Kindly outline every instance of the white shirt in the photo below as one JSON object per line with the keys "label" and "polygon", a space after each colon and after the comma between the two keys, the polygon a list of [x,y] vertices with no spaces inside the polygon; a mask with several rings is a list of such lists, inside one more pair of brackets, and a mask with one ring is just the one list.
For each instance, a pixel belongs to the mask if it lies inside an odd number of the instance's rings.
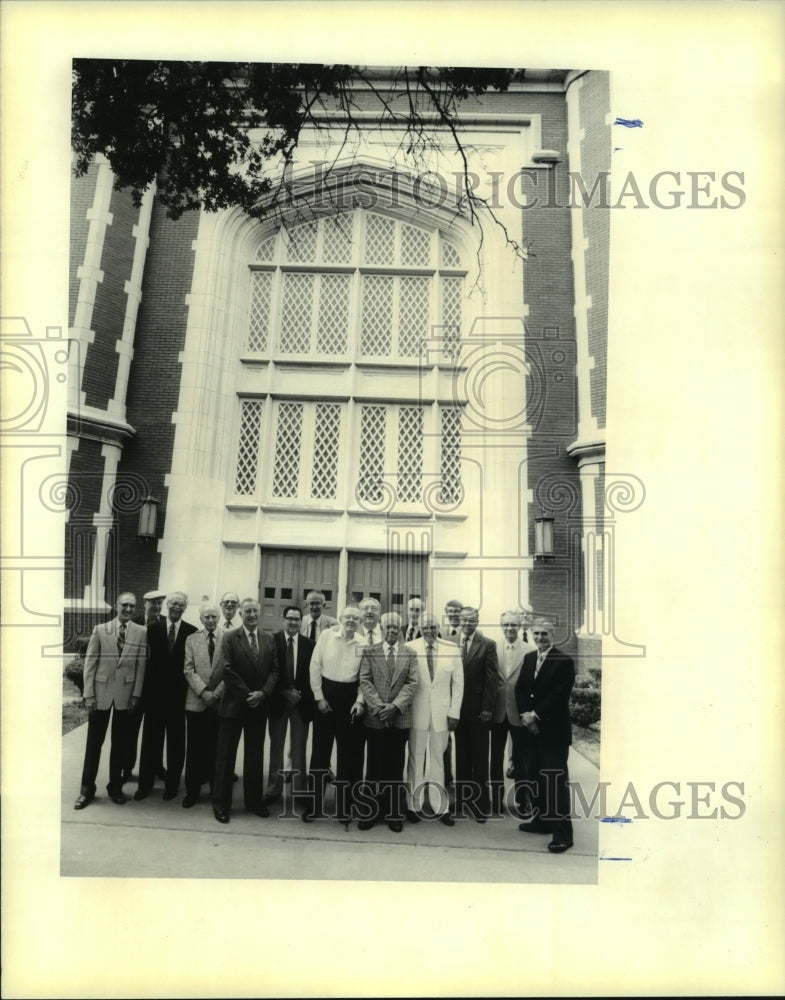
{"label": "white shirt", "polygon": [[366,629],[364,637],[368,645],[373,645],[379,643],[382,637],[382,633],[381,626],[377,624],[370,630]]}
{"label": "white shirt", "polygon": [[[322,677],[340,683],[349,683],[358,681],[362,648],[367,645],[365,638],[356,633],[351,639],[347,639],[340,629],[335,630],[327,629],[319,637],[311,659],[310,668],[310,682],[316,701],[323,699]],[[362,703],[364,699],[358,688],[357,700]]]}
{"label": "white shirt", "polygon": [[166,633],[168,638],[170,629],[172,625],[174,625],[175,633],[175,641],[176,641],[182,621],[182,618],[173,623],[167,616],[166,623]]}

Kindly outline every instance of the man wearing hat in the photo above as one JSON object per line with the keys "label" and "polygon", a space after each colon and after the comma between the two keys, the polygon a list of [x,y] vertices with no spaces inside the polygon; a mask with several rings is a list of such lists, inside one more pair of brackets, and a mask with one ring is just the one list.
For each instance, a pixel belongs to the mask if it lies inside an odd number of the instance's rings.
{"label": "man wearing hat", "polygon": [[[132,781],[134,767],[137,759],[139,734],[144,716],[144,707],[143,702],[137,711],[132,714],[129,721],[128,759],[122,773],[122,782]],[[166,596],[165,592],[158,590],[151,590],[143,595],[144,607],[144,612],[131,619],[137,625],[148,626],[164,619],[161,613],[162,603]],[[165,780],[166,773],[161,760],[157,775],[161,780]]]}

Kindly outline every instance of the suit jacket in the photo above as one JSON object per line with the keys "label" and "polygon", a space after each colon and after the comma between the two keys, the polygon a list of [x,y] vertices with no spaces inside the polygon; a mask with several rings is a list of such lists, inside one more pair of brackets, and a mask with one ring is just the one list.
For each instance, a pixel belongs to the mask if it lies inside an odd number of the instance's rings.
{"label": "suit jacket", "polygon": [[[279,668],[275,645],[272,638],[260,629],[257,630],[258,642],[258,655],[253,655],[244,627],[224,633],[222,647],[224,692],[219,711],[221,717],[247,720],[257,715],[266,714],[269,707],[269,702],[278,681]],[[246,704],[247,696],[254,691],[264,691],[266,696],[254,710]]]}
{"label": "suit jacket", "polygon": [[[323,613],[317,621],[316,641],[323,632],[332,627],[339,624],[339,620]],[[302,621],[300,629],[300,634],[310,638],[310,628],[312,620],[310,614],[306,614]]]}
{"label": "suit jacket", "polygon": [[528,643],[523,643],[516,662],[509,676],[505,678],[504,669],[504,653],[507,643],[506,639],[497,640],[497,657],[499,676],[499,687],[497,692],[493,710],[492,723],[502,723],[506,718],[511,726],[521,726],[520,713],[518,712],[515,694],[515,688],[525,655],[533,649]]}
{"label": "suit jacket", "polygon": [[479,631],[475,631],[469,651],[463,664],[464,670],[464,692],[461,710],[461,719],[467,722],[478,722],[480,713],[485,711],[492,712],[499,684],[498,663],[495,642],[482,635]]}
{"label": "suit jacket", "polygon": [[[300,635],[297,640],[297,652],[293,688],[299,692],[301,696],[296,706],[304,721],[310,721],[314,718],[315,701],[310,682],[310,664],[315,644],[308,637]],[[288,703],[282,693],[287,689],[286,662],[287,634],[282,630],[272,635],[279,667],[279,679],[270,701],[269,714],[274,717],[280,717]]]}
{"label": "suit jacket", "polygon": [[[419,676],[416,653],[412,648],[399,642],[396,646],[396,652],[393,673],[389,672],[383,644],[364,647],[360,663],[359,682],[365,701],[364,724],[373,729],[398,728],[405,729],[411,728],[411,702],[418,683]],[[386,703],[393,703],[400,711],[393,716],[392,722],[385,723],[379,719],[377,712]]]}
{"label": "suit jacket", "polygon": [[145,672],[144,693],[145,708],[160,705],[173,709],[184,709],[187,685],[183,674],[186,638],[198,630],[193,625],[181,619],[174,647],[169,651],[167,634],[170,623],[168,618],[147,627],[148,658]]}
{"label": "suit jacket", "polygon": [[401,626],[401,641],[405,643],[411,642],[422,637],[421,629],[419,623],[415,627],[414,633],[411,640],[407,639],[411,623],[407,622]]}
{"label": "suit jacket", "polygon": [[118,655],[118,640],[119,618],[115,618],[94,627],[85,653],[83,698],[95,698],[97,709],[106,710],[113,706],[120,710],[128,709],[131,696],[139,698],[143,689],[147,648],[146,629],[130,621],[126,624],[126,635],[122,653]]}
{"label": "suit jacket", "polygon": [[222,695],[224,691],[222,649],[223,636],[227,634],[216,627],[214,634],[215,644],[212,662],[209,657],[208,634],[207,629],[202,629],[186,637],[184,664],[184,676],[188,687],[185,704],[186,711],[203,712],[207,707],[201,697],[202,692],[206,689]]}
{"label": "suit jacket", "polygon": [[525,655],[515,690],[516,701],[519,714],[532,710],[538,715],[539,738],[553,744],[571,745],[572,733],[569,706],[570,695],[575,681],[575,670],[573,660],[556,647],[551,647],[536,678],[534,674],[538,655],[536,650]]}
{"label": "suit jacket", "polygon": [[411,642],[411,648],[416,652],[419,675],[419,680],[412,702],[412,728],[416,729],[443,732],[447,729],[447,716],[459,720],[464,683],[463,670],[459,654],[454,644],[442,640],[436,642],[434,650],[434,677],[432,682],[427,661],[426,642],[424,637]]}

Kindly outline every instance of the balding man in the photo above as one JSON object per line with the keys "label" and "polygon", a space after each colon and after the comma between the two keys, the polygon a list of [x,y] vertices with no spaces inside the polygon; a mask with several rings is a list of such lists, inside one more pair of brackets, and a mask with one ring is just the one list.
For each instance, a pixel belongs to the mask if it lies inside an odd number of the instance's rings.
{"label": "balding man", "polygon": [[136,709],[142,693],[146,662],[146,631],[131,621],[137,599],[131,592],[119,594],[116,606],[117,614],[111,621],[94,627],[85,655],[84,676],[84,700],[88,713],[88,729],[80,792],[74,804],[76,810],[84,809],[95,796],[97,775],[102,748],[111,714],[112,724],[108,793],[114,804],[124,804],[127,800],[122,791],[122,770],[127,757],[131,716]]}
{"label": "balding man", "polygon": [[185,701],[187,684],[183,675],[186,638],[198,630],[194,626],[183,620],[182,616],[188,605],[188,597],[183,591],[174,591],[167,597],[167,618],[147,627],[148,658],[145,673],[144,694],[145,717],[141,749],[138,787],[134,797],[137,802],[147,797],[152,790],[157,769],[160,765],[165,736],[166,740],[166,777],[163,795],[164,800],[174,799],[177,795],[185,760]]}
{"label": "balding man", "polygon": [[426,779],[431,790],[429,795],[434,814],[447,826],[454,826],[454,821],[449,814],[449,802],[445,786],[443,760],[449,733],[458,727],[460,716],[460,708],[463,695],[463,670],[456,644],[438,638],[439,624],[436,617],[427,613],[421,619],[422,636],[410,645],[416,654],[419,673],[419,680],[412,703],[412,724],[409,736],[407,777],[409,786],[410,808],[406,818],[410,821],[418,821],[424,804]]}
{"label": "balding man", "polygon": [[218,710],[223,692],[222,640],[225,633],[217,627],[221,612],[218,605],[207,603],[202,605],[199,612],[202,629],[187,637],[185,645],[184,676],[188,686],[185,705],[187,733],[187,748],[185,768],[185,797],[182,803],[183,808],[192,808],[200,799],[202,786],[208,779],[212,790],[215,769],[218,726]]}
{"label": "balding man", "polygon": [[381,623],[385,638],[381,644],[364,647],[360,666],[360,686],[366,705],[364,717],[368,750],[367,781],[375,786],[377,812],[357,824],[360,830],[369,830],[379,818],[386,820],[389,829],[394,832],[401,832],[405,813],[404,778],[403,772],[406,746],[411,725],[411,702],[418,685],[417,656],[411,647],[400,642],[401,619],[397,613],[382,615]]}

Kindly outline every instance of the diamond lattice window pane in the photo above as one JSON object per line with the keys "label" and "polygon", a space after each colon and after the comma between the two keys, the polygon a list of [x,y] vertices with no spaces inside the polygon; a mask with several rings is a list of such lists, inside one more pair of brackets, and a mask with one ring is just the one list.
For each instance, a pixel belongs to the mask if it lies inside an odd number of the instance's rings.
{"label": "diamond lattice window pane", "polygon": [[315,274],[287,273],[283,275],[283,299],[280,338],[280,349],[282,353],[308,353],[310,349],[311,324],[314,301]]}
{"label": "diamond lattice window pane", "polygon": [[322,246],[322,259],[327,263],[351,263],[353,228],[354,216],[350,212],[329,217],[323,221]]}
{"label": "diamond lattice window pane", "polygon": [[441,407],[441,486],[439,494],[439,502],[446,504],[457,503],[461,497],[461,410],[457,407]]}
{"label": "diamond lattice window pane", "polygon": [[261,272],[257,271],[251,273],[251,300],[249,314],[249,320],[247,348],[249,352],[265,352],[267,347],[271,293],[273,276],[271,272]]}
{"label": "diamond lattice window pane", "polygon": [[383,405],[362,405],[361,410],[361,431],[359,473],[357,487],[357,497],[371,503],[380,503],[383,497],[382,486],[384,466],[386,423],[387,410]]}
{"label": "diamond lattice window pane", "polygon": [[418,407],[401,407],[399,413],[398,454],[398,482],[397,497],[400,502],[420,502],[422,497],[423,410]]}
{"label": "diamond lattice window pane", "polygon": [[453,245],[442,239],[441,244],[441,266],[452,268],[461,268],[461,258],[458,251]]}
{"label": "diamond lattice window pane", "polygon": [[429,331],[429,293],[432,279],[422,276],[401,276],[400,281],[398,354],[400,358],[419,358]]}
{"label": "diamond lattice window pane", "polygon": [[349,307],[351,287],[351,274],[322,274],[320,280],[319,313],[317,333],[317,350],[320,354],[333,355],[344,355],[347,350],[347,339],[349,324]]}
{"label": "diamond lattice window pane", "polygon": [[264,240],[257,251],[256,257],[256,261],[271,261],[274,257],[277,237],[277,233],[273,233]]}
{"label": "diamond lattice window pane", "polygon": [[377,357],[389,357],[392,346],[392,322],[394,277],[385,275],[363,275],[362,329],[360,351],[362,355]]}
{"label": "diamond lattice window pane", "polygon": [[442,277],[442,316],[444,348],[446,354],[453,355],[457,354],[461,338],[461,313],[463,289],[463,277]]}
{"label": "diamond lattice window pane", "polygon": [[387,217],[368,213],[366,220],[365,263],[372,265],[393,265],[395,256],[395,222]]}
{"label": "diamond lattice window pane", "polygon": [[242,401],[241,411],[240,432],[235,482],[235,494],[253,497],[256,491],[257,468],[260,438],[261,415],[263,403],[258,400]]}
{"label": "diamond lattice window pane", "polygon": [[401,230],[401,265],[409,267],[421,267],[428,266],[430,262],[430,233],[426,230],[403,223]]}
{"label": "diamond lattice window pane", "polygon": [[316,499],[337,499],[338,460],[341,408],[339,404],[320,404],[315,407],[314,445],[313,463],[311,483],[311,498]]}
{"label": "diamond lattice window pane", "polygon": [[316,221],[291,228],[288,232],[288,244],[287,255],[289,261],[307,263],[311,263],[315,261],[318,229]]}
{"label": "diamond lattice window pane", "polygon": [[302,433],[303,403],[279,403],[276,438],[272,495],[281,498],[296,498],[298,491],[300,455],[300,444]]}

